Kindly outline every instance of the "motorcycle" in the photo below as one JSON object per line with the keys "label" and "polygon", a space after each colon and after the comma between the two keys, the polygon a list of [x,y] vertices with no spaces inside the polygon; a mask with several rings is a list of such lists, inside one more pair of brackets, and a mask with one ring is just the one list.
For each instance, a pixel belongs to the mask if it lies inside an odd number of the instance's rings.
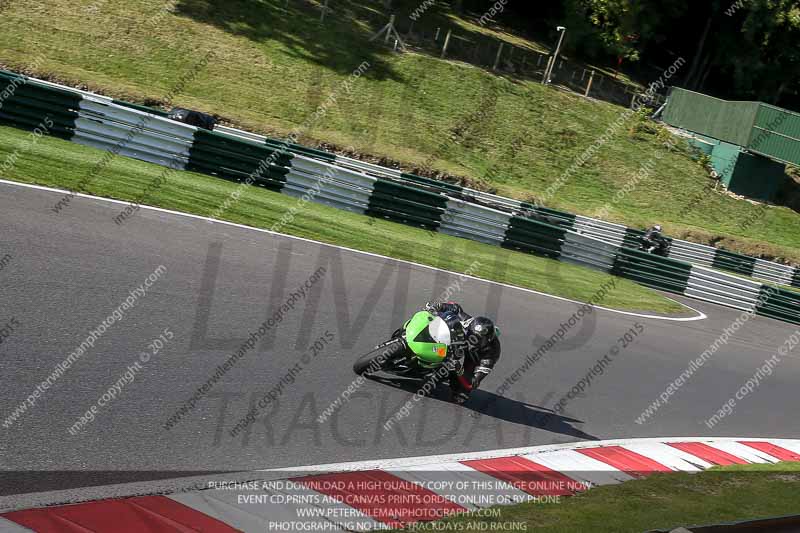
{"label": "motorcycle", "polygon": [[386,373],[405,378],[428,380],[438,373],[452,370],[455,357],[448,357],[457,350],[463,349],[466,343],[464,329],[458,318],[445,319],[426,310],[417,312],[400,328],[392,334],[391,339],[378,345],[369,352],[360,357],[353,365],[353,369],[356,374],[367,377],[379,373]]}
{"label": "motorcycle", "polygon": [[640,249],[642,251],[664,257],[668,256],[671,246],[671,244],[669,240],[663,237],[653,239],[643,236],[641,240]]}

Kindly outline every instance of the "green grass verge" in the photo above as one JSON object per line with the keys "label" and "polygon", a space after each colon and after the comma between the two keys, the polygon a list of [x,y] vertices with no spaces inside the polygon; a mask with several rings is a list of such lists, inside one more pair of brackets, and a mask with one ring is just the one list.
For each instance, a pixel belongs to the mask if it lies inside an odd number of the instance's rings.
{"label": "green grass verge", "polygon": [[[0,62],[19,69],[26,69],[136,102],[159,103],[209,50],[217,54],[172,103],[219,114],[240,127],[282,137],[304,122],[364,60],[372,65],[350,93],[342,92],[323,120],[303,133],[303,143],[333,145],[357,153],[398,161],[408,168],[429,165],[431,169],[464,177],[523,200],[539,197],[620,115],[622,108],[554,90],[535,82],[501,78],[481,69],[416,53],[397,55],[368,43],[369,36],[386,21],[374,0],[337,0],[325,23],[320,25],[318,4],[310,2],[274,0],[102,0],[51,0],[39,5],[10,1],[0,20]],[[668,233],[700,242],[718,242],[727,249],[800,262],[800,216],[787,208],[768,208],[761,216],[758,206],[710,191],[707,173],[682,150],[670,151],[663,146],[663,135],[629,121],[545,204],[591,216],[608,204],[608,219],[641,228],[660,221]],[[438,5],[416,25],[453,25],[468,36],[486,31]],[[394,9],[402,17],[419,5],[418,1],[396,0]],[[753,217],[756,222],[740,227],[740,221]],[[467,121],[479,109],[479,121]],[[628,185],[632,190],[615,199]]]}
{"label": "green grass verge", "polygon": [[637,533],[657,529],[671,529],[683,526],[712,524],[800,514],[800,504],[797,495],[797,484],[800,479],[800,463],[779,463],[766,465],[739,465],[712,469],[698,474],[676,473],[654,475],[645,479],[626,482],[619,485],[597,487],[579,495],[560,499],[560,503],[530,503],[498,508],[500,516],[488,517],[466,514],[437,523],[411,528],[410,531],[462,531],[466,533],[485,531],[502,531],[501,527],[491,530],[492,524],[527,524],[527,530],[544,533],[568,533],[581,532],[604,533]]}
{"label": "green grass verge", "polygon": [[[285,233],[461,272],[478,261],[481,267],[473,270],[476,276],[508,283],[582,301],[587,301],[610,276],[584,268],[449,236],[311,203],[298,212],[291,223],[280,228]],[[30,133],[7,127],[0,127],[0,161],[5,161],[15,150],[19,150],[15,165],[2,176],[11,180],[69,189],[76,187],[103,156],[103,151],[52,138],[42,138],[36,143],[30,143]],[[239,185],[207,175],[188,172],[174,172],[165,183],[140,203],[201,215],[211,215]],[[161,166],[117,156],[84,190],[90,194],[131,201],[139,199],[148,186],[166,170]],[[257,187],[248,187],[240,199],[221,216],[226,220],[260,228],[269,228],[298,202],[294,198]],[[654,291],[620,278],[617,286],[600,305],[629,310],[647,310],[666,313],[686,312],[685,308]],[[506,264],[505,274],[500,275],[496,264]],[[73,204],[57,216],[68,217]],[[110,215],[109,230],[117,228]],[[136,224],[135,219],[129,219],[124,224]],[[54,195],[53,203],[60,199]]]}

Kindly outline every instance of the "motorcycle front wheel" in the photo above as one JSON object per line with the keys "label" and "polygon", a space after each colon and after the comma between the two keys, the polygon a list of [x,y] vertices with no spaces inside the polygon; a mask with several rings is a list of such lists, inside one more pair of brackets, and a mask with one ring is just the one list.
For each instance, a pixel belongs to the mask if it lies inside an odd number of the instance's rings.
{"label": "motorcycle front wheel", "polygon": [[403,338],[396,338],[378,346],[362,356],[354,363],[353,368],[354,372],[359,375],[368,375],[377,372],[391,370],[398,359],[405,359],[405,355],[406,346]]}

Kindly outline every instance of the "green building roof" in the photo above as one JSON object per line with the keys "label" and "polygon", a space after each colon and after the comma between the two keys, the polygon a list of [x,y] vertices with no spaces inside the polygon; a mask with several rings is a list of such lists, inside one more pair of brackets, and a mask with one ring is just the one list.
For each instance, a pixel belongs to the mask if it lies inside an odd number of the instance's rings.
{"label": "green building roof", "polygon": [[679,88],[672,88],[664,112],[663,119],[667,124],[740,146],[751,152],[783,162],[800,165],[800,114],[760,102],[728,101]]}

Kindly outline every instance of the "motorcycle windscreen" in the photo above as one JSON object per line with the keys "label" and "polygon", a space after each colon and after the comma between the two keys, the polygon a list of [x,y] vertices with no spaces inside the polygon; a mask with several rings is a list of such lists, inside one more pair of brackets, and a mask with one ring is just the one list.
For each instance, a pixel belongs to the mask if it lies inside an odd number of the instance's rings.
{"label": "motorcycle windscreen", "polygon": [[448,326],[441,318],[437,317],[426,311],[422,311],[415,314],[409,322],[406,328],[406,340],[410,350],[417,356],[420,361],[429,365],[441,363],[447,354],[447,348],[450,343],[450,331]]}

